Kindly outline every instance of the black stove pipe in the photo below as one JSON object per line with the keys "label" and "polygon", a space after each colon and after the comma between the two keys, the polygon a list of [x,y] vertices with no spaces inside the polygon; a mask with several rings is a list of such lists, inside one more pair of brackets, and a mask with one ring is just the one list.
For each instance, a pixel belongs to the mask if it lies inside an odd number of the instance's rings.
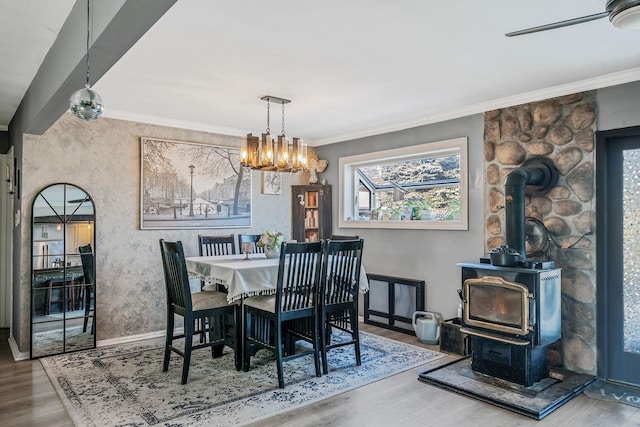
{"label": "black stove pipe", "polygon": [[504,188],[505,226],[505,242],[507,246],[518,251],[520,263],[526,261],[525,235],[525,194],[540,195],[545,194],[557,184],[559,174],[551,160],[543,157],[533,157],[524,162],[521,166],[513,170],[506,178]]}

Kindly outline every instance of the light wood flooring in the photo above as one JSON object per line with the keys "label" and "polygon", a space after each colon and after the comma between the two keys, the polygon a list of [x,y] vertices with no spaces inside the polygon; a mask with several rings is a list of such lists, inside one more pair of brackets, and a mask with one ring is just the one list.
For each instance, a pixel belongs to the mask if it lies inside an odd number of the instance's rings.
{"label": "light wood flooring", "polygon": [[[254,423],[254,426],[453,426],[459,427],[468,426],[480,427],[487,426],[640,426],[640,409],[626,405],[595,400],[581,394],[540,421],[535,420],[417,381],[417,375],[433,365],[427,364],[291,412]],[[0,426],[71,426],[72,424],[38,360],[13,362],[8,343],[8,329],[0,329]],[[438,350],[437,346],[421,345],[414,336],[362,324],[362,330],[405,342]],[[447,362],[449,357],[431,363],[438,365]]]}

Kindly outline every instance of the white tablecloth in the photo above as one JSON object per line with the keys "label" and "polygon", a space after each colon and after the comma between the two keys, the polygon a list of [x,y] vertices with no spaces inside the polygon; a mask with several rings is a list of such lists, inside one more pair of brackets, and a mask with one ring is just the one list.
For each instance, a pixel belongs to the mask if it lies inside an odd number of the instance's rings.
{"label": "white tablecloth", "polygon": [[[200,257],[186,257],[187,269],[190,277],[201,279],[210,284],[223,284],[229,292],[227,298],[230,303],[245,297],[257,295],[266,295],[275,293],[277,282],[277,275],[279,263],[279,258],[268,259],[262,254],[251,254],[248,260],[243,255],[235,255]],[[359,288],[362,293],[368,291],[368,283],[364,267],[361,266]]]}

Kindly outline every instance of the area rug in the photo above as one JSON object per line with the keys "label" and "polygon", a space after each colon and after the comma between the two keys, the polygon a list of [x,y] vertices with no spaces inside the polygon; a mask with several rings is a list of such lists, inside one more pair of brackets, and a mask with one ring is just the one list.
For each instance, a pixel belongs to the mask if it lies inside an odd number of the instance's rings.
{"label": "area rug", "polygon": [[419,380],[454,392],[468,396],[517,413],[536,419],[541,419],[579,394],[596,378],[592,375],[582,374],[559,368],[554,368],[554,377],[562,379],[546,378],[528,387],[475,372],[471,368],[471,356],[462,359],[419,374]]}
{"label": "area rug", "polygon": [[[148,425],[179,426],[230,426],[242,425],[285,412],[373,382],[445,356],[441,353],[361,332],[362,366],[356,366],[353,345],[332,349],[328,354],[329,374],[316,378],[312,355],[301,357],[284,363],[285,389],[278,389],[275,362],[271,353],[261,350],[251,360],[250,372],[235,372],[233,353],[229,351],[219,358],[212,359],[210,350],[193,351],[187,385],[180,384],[182,358],[173,354],[168,372],[161,372],[163,354],[162,340],[158,339],[90,350],[39,359],[76,426],[144,426]],[[340,339],[340,334],[335,334],[333,339]]]}
{"label": "area rug", "polygon": [[626,404],[640,409],[640,388],[633,387],[615,383],[613,383],[598,379],[598,380],[589,385],[584,391],[584,394],[591,398],[607,401]]}

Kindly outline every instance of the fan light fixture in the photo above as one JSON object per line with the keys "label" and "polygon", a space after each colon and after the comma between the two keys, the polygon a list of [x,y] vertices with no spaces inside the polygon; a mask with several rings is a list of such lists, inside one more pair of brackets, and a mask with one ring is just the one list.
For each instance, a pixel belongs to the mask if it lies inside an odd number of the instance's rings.
{"label": "fan light fixture", "polygon": [[75,116],[86,121],[91,121],[99,118],[104,110],[103,102],[99,94],[90,87],[90,57],[89,53],[90,45],[90,4],[91,0],[87,0],[87,27],[86,50],[86,82],[85,87],[73,93],[70,98],[70,109]]}
{"label": "fan light fixture", "polygon": [[[290,100],[285,99],[273,96],[264,96],[260,99],[267,102],[267,122],[266,133],[262,133],[260,138],[249,133],[242,144],[241,151],[241,166],[268,171],[291,172],[301,172],[308,169],[307,146],[302,139],[296,138],[290,143],[287,139],[285,132],[285,104],[290,103]],[[271,102],[281,104],[282,108],[282,130],[276,141],[271,138],[270,129],[270,106]]]}
{"label": "fan light fixture", "polygon": [[610,19],[611,23],[617,28],[625,30],[636,30],[640,29],[640,3],[639,5],[631,6],[618,12],[619,13],[612,12]]}

